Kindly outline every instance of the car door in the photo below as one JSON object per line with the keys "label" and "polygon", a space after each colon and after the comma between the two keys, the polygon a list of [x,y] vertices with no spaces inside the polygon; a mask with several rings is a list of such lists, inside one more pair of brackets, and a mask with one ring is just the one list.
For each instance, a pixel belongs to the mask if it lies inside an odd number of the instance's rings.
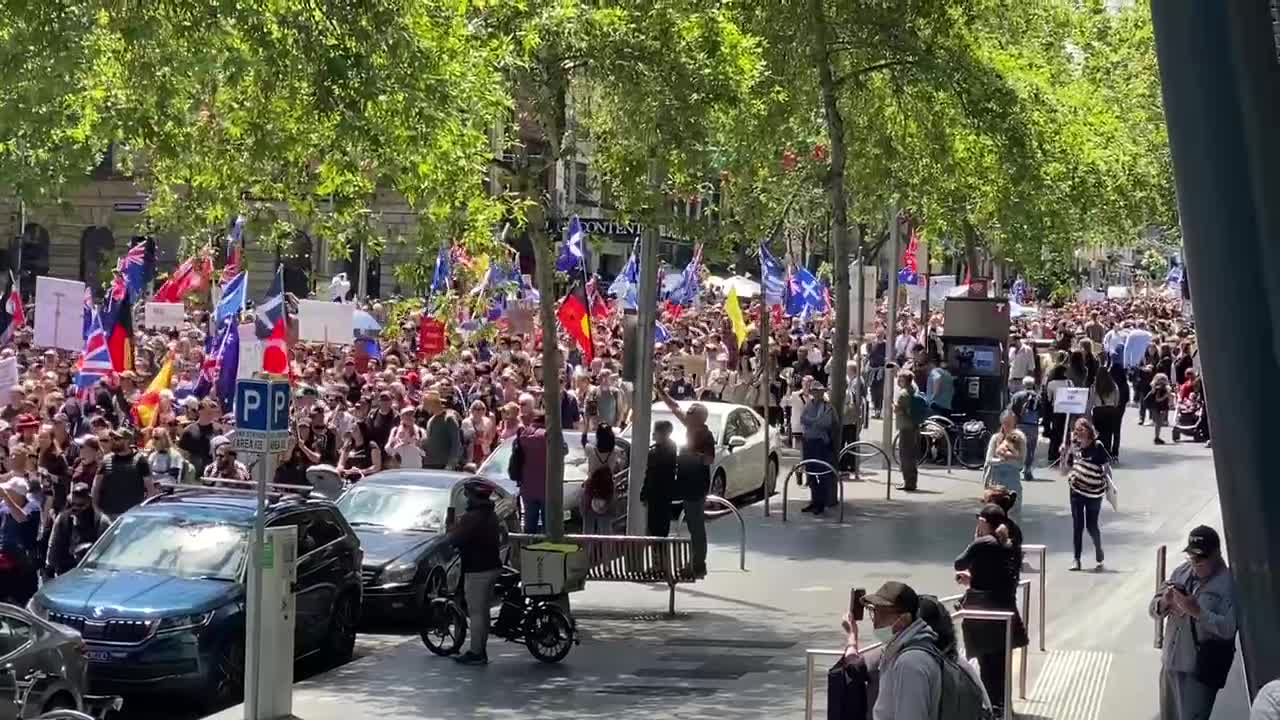
{"label": "car door", "polygon": [[327,638],[332,624],[331,620],[337,600],[351,571],[352,556],[345,544],[345,532],[343,524],[336,518],[332,510],[322,508],[307,511],[306,533],[303,540],[306,547],[299,550],[300,561],[306,560],[305,576],[301,562],[298,569],[299,607],[306,606],[313,617],[309,633],[312,644],[309,649],[318,648]]}
{"label": "car door", "polygon": [[38,632],[29,622],[13,613],[0,612],[0,666],[13,665],[12,675],[0,681],[2,688],[0,696],[0,720],[18,720],[17,708],[11,701],[12,687],[10,683],[13,679],[22,680],[31,670],[43,669],[38,666],[38,654],[33,651],[33,645]]}
{"label": "car door", "polygon": [[730,412],[726,419],[721,438],[719,438],[720,446],[723,450],[720,466],[725,476],[725,487],[723,492],[727,499],[733,497],[735,483],[744,470],[744,460],[742,450],[729,447],[730,438],[743,435],[743,427],[740,409]]}
{"label": "car door", "polygon": [[743,409],[740,413],[740,428],[747,445],[739,450],[742,473],[729,481],[735,493],[747,493],[758,489],[762,482],[767,458],[767,451],[761,419],[752,411]]}

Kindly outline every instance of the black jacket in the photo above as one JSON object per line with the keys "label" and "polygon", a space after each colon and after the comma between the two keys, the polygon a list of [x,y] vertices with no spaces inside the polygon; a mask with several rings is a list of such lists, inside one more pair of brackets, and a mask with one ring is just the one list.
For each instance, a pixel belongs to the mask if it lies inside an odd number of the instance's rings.
{"label": "black jacket", "polygon": [[676,489],[676,479],[678,463],[677,450],[673,442],[668,441],[664,443],[656,443],[650,447],[647,460],[646,471],[641,492],[641,498],[643,503],[667,503],[678,499]]}
{"label": "black jacket", "polygon": [[493,503],[483,503],[469,506],[467,510],[448,533],[448,541],[459,553],[462,573],[476,573],[499,569],[501,565],[500,553],[501,535],[500,525]]}
{"label": "black jacket", "polygon": [[76,564],[74,553],[75,549],[82,544],[95,542],[108,525],[100,514],[92,512],[92,521],[84,522],[68,509],[60,513],[53,522],[46,559],[46,573],[48,577],[56,577],[74,568]]}

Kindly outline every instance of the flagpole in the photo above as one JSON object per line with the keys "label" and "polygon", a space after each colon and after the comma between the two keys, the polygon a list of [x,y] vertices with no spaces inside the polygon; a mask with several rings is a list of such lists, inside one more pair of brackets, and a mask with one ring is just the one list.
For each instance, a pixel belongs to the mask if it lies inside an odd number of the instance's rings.
{"label": "flagpole", "polygon": [[594,299],[591,295],[588,286],[588,270],[586,260],[586,239],[584,230],[581,240],[581,252],[579,264],[582,275],[583,288],[586,299],[586,329],[592,357],[595,355],[595,334],[592,325],[592,318]]}

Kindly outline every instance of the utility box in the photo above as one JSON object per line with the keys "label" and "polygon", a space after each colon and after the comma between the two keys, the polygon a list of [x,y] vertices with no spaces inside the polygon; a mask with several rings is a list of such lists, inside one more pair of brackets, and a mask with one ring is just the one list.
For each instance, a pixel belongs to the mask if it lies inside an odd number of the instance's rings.
{"label": "utility box", "polygon": [[261,613],[260,663],[255,664],[253,651],[255,638],[246,637],[246,699],[256,694],[256,717],[250,717],[254,703],[245,702],[245,720],[272,720],[291,717],[296,617],[296,599],[293,590],[296,580],[297,549],[298,545],[297,526],[266,527],[261,557],[251,559],[262,564],[262,604],[256,608],[251,601],[256,595],[251,572],[248,591],[249,613]]}
{"label": "utility box", "polygon": [[588,565],[587,554],[579,546],[566,543],[541,542],[524,548],[521,553],[520,567],[522,584],[526,595],[534,597],[556,596],[581,590],[585,587]]}

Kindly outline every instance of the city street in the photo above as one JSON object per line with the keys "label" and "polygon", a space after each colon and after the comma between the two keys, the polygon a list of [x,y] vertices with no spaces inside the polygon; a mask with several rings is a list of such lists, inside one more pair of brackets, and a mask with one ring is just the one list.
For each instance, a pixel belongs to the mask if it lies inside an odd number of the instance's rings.
{"label": "city street", "polygon": [[[429,654],[414,636],[337,670],[298,683],[294,713],[309,720],[351,717],[354,712],[388,718],[450,717],[465,714],[493,717],[580,717],[584,711],[638,719],[676,710],[681,717],[802,717],[806,648],[839,648],[839,621],[851,586],[875,587],[887,579],[903,579],[922,591],[953,595],[951,562],[970,538],[980,479],[977,472],[931,468],[921,475],[921,493],[884,499],[884,487],[876,481],[846,484],[848,508],[844,523],[800,514],[805,488],[791,488],[789,523],[781,523],[778,498],[768,519],[759,503],[744,509],[748,527],[747,573],[737,571],[737,524],[729,518],[712,525],[711,575],[704,581],[677,591],[677,617],[666,618],[666,588],[647,590],[624,584],[596,584],[573,599],[584,640],[560,666],[540,666],[519,646],[491,644],[492,665],[485,669],[465,668]],[[1039,653],[1033,615],[1028,698],[1016,705],[1024,716],[1060,720],[1156,717],[1155,679],[1159,662],[1145,608],[1153,588],[1155,547],[1168,543],[1171,569],[1178,561],[1187,529],[1199,523],[1219,524],[1210,451],[1197,444],[1151,446],[1149,430],[1129,421],[1117,477],[1121,511],[1103,511],[1102,526],[1108,565],[1103,573],[1070,573],[1070,519],[1063,479],[1054,471],[1040,471],[1041,481],[1028,486],[1021,520],[1028,542],[1049,544],[1047,653]],[[1243,693],[1222,693],[1214,718],[1240,717]],[[239,718],[238,707],[217,717]]]}

